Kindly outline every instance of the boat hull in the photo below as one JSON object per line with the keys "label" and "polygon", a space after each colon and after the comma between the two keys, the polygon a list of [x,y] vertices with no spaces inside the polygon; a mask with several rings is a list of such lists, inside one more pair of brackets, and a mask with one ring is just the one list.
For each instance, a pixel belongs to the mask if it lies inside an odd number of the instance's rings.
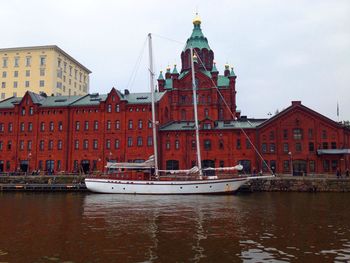
{"label": "boat hull", "polygon": [[249,180],[245,178],[217,179],[211,180],[175,181],[152,181],[130,180],[118,180],[110,179],[90,178],[86,178],[85,182],[87,189],[93,192],[100,193],[129,194],[149,194],[153,195],[160,194],[158,195],[172,194],[176,195],[183,194],[223,194],[232,193],[238,190],[239,187]]}

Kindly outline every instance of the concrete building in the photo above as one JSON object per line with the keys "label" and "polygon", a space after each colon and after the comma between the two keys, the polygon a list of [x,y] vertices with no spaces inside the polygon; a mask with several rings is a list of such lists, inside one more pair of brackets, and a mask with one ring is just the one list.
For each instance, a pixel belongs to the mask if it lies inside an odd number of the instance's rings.
{"label": "concrete building", "polygon": [[22,97],[27,90],[34,92],[38,94],[43,92],[49,95],[86,95],[89,91],[89,74],[92,72],[68,54],[58,47],[54,45],[48,46],[39,46],[11,48],[0,49],[0,101],[10,97]]}

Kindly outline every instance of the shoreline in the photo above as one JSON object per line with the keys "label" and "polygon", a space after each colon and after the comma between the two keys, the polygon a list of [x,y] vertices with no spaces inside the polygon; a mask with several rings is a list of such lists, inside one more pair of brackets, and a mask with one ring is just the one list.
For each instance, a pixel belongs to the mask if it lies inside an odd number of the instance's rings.
{"label": "shoreline", "polygon": [[[317,175],[301,176],[277,175],[273,178],[250,180],[237,191],[240,192],[320,192],[350,192],[350,177],[343,177],[338,178],[333,175]],[[25,175],[23,176],[0,176],[0,192],[15,191],[49,192],[81,192],[88,191],[84,183],[85,175],[49,175],[45,176],[39,175]]]}

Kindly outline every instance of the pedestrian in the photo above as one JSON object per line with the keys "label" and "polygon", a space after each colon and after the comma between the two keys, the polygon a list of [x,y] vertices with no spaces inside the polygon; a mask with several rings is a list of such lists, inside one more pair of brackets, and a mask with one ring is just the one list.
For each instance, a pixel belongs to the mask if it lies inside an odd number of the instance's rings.
{"label": "pedestrian", "polygon": [[341,176],[341,174],[339,168],[337,168],[336,173],[337,178],[340,178]]}

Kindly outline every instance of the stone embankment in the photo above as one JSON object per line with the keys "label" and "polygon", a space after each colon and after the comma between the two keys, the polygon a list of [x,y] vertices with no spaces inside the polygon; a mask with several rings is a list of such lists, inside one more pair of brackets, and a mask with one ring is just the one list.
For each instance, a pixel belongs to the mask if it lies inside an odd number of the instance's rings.
{"label": "stone embankment", "polygon": [[242,187],[241,192],[259,192],[263,191],[272,192],[276,191],[281,192],[350,192],[350,177],[342,177],[338,178],[335,176],[328,176],[318,175],[300,177],[298,176],[277,176],[276,177],[267,179],[262,179],[250,180],[247,184]]}

